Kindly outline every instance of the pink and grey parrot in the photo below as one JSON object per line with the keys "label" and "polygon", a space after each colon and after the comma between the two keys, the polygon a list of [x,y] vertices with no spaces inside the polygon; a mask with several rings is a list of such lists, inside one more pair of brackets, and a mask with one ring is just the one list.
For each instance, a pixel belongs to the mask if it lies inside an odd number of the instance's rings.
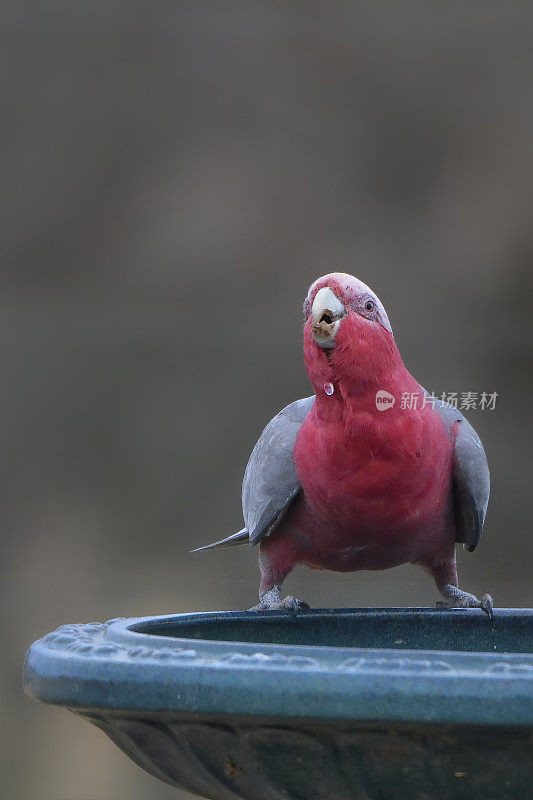
{"label": "pink and grey parrot", "polygon": [[427,394],[404,366],[383,304],[367,285],[351,275],[333,272],[316,280],[310,287],[304,305],[303,351],[306,370],[315,394],[290,404],[268,423],[251,454],[243,479],[242,500],[245,529],[199,550],[243,544],[259,545],[260,584],[259,603],[253,610],[309,608],[291,596],[281,598],[281,583],[298,563],[314,569],[339,571],[380,570],[411,562],[431,573],[444,600],[437,605],[448,607],[477,607],[492,615],[492,598],[486,593],[481,599],[458,588],[455,542],[463,543],[466,550],[474,550],[481,536],[489,498],[489,473],[485,452],[477,434],[458,409]]}

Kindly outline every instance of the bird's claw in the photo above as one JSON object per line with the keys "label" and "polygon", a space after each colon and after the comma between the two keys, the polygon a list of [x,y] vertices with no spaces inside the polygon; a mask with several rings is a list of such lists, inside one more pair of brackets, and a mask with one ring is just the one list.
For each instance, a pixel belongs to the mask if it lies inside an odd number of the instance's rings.
{"label": "bird's claw", "polygon": [[288,595],[281,601],[280,605],[280,609],[284,609],[292,611],[297,614],[300,610],[309,610],[310,606],[305,602],[297,599],[290,595]]}
{"label": "bird's claw", "polygon": [[296,615],[300,611],[305,610],[309,610],[310,606],[305,602],[297,599],[290,595],[289,595],[281,600],[274,600],[267,597],[262,597],[257,605],[248,610],[256,612],[267,610],[287,610],[291,611]]}
{"label": "bird's claw", "polygon": [[446,609],[455,608],[479,608],[485,612],[490,619],[493,619],[493,601],[490,594],[484,594],[480,601],[475,595],[467,595],[465,592],[465,597],[455,598],[439,601],[436,604],[437,607]]}
{"label": "bird's claw", "polygon": [[487,614],[490,619],[494,619],[493,608],[493,602],[492,598],[490,594],[484,594],[481,600],[480,608]]}

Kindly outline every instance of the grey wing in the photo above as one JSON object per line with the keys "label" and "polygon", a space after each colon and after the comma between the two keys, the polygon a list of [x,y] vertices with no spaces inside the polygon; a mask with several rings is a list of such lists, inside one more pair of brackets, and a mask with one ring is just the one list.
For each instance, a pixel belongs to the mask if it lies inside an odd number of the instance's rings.
{"label": "grey wing", "polygon": [[287,511],[292,501],[301,489],[293,457],[293,450],[298,432],[315,399],[315,395],[296,401],[287,406],[268,423],[253,450],[247,465],[242,486],[242,503],[245,526],[249,533],[250,545],[254,545],[262,539],[270,535]]}
{"label": "grey wing", "polygon": [[453,426],[457,421],[458,425],[453,454],[452,488],[456,525],[456,541],[464,544],[465,549],[472,551],[476,548],[482,533],[490,494],[490,475],[486,456],[481,440],[474,429],[458,409],[449,404],[435,399],[434,409],[439,413],[446,428],[451,435]]}

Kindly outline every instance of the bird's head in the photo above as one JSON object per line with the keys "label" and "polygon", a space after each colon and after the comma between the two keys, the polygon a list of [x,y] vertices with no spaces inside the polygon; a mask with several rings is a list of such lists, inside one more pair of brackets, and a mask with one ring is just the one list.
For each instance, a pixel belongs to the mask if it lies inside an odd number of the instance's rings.
{"label": "bird's head", "polygon": [[387,314],[383,305],[377,296],[366,284],[349,274],[334,272],[319,278],[311,284],[304,305],[304,358],[309,378],[317,390],[321,389],[326,381],[343,381],[347,390],[357,390],[363,385],[382,380],[401,360],[396,346]]}

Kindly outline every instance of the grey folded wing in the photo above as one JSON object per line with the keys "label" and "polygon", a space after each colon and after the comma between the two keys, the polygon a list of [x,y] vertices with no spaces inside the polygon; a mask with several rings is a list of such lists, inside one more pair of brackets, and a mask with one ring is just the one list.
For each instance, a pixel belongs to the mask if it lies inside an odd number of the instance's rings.
{"label": "grey folded wing", "polygon": [[301,489],[297,474],[293,456],[294,445],[301,426],[315,400],[315,395],[290,403],[272,419],[265,428],[254,448],[247,465],[242,486],[242,503],[245,526],[249,533],[249,539],[252,546],[264,538],[270,535],[286,513],[291,503]]}
{"label": "grey folded wing", "polygon": [[453,454],[452,471],[452,487],[456,527],[456,541],[464,544],[465,549],[472,551],[476,548],[482,533],[490,494],[490,474],[484,449],[479,436],[460,411],[448,403],[435,399],[434,408],[439,414],[448,432],[452,435],[453,426],[458,423]]}

